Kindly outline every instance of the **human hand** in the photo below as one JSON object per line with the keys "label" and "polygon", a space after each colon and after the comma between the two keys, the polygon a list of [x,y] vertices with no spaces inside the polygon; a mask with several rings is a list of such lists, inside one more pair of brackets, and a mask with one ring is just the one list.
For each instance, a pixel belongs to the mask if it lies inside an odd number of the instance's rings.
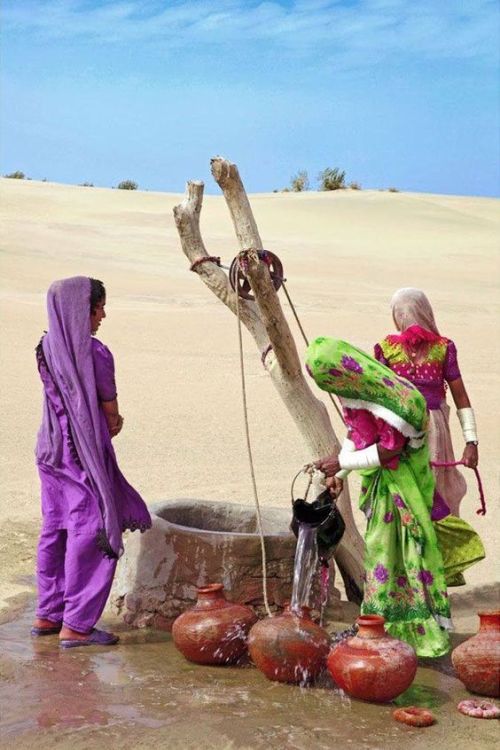
{"label": "human hand", "polygon": [[116,436],[121,430],[123,426],[124,420],[122,416],[118,414],[115,422],[113,426],[109,425],[110,435],[112,438]]}
{"label": "human hand", "polygon": [[329,490],[333,498],[337,498],[341,493],[343,489],[343,480],[334,476],[332,477],[328,477],[326,481],[326,486]]}
{"label": "human hand", "polygon": [[478,447],[472,443],[467,443],[465,446],[462,457],[462,461],[464,462],[464,465],[470,468],[476,468],[478,464]]}
{"label": "human hand", "polygon": [[328,477],[333,477],[341,468],[338,459],[338,454],[330,454],[332,455],[323,458],[315,462],[314,465],[317,469],[321,471]]}

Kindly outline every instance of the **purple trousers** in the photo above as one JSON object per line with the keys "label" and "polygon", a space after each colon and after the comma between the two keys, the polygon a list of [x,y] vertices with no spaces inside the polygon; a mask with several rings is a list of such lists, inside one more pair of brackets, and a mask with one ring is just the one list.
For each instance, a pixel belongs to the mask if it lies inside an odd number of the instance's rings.
{"label": "purple trousers", "polygon": [[58,623],[63,622],[68,627],[80,633],[89,633],[100,618],[109,595],[116,567],[116,560],[107,559],[97,547],[95,534],[75,533],[70,530],[60,529],[50,530],[43,527],[39,540],[37,561],[38,597],[37,617]]}

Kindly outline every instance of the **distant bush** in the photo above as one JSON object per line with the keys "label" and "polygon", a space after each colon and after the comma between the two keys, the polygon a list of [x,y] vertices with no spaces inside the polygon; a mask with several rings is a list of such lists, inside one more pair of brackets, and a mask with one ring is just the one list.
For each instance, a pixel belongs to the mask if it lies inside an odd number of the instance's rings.
{"label": "distant bush", "polygon": [[399,192],[399,189],[398,189],[394,187],[389,187],[388,190],[388,192],[392,192],[395,193]]}
{"label": "distant bush", "polygon": [[318,176],[318,180],[320,185],[319,190],[324,191],[329,191],[343,189],[346,187],[345,182],[345,171],[342,171],[338,168],[325,168]]}
{"label": "distant bush", "polygon": [[281,192],[287,193],[290,192],[290,188],[286,187],[282,189]]}
{"label": "distant bush", "polygon": [[123,180],[117,185],[117,189],[126,190],[136,190],[138,189],[138,185],[135,181],[131,180]]}
{"label": "distant bush", "polygon": [[90,182],[84,182],[79,185],[79,186],[88,187],[94,187],[94,184]]}
{"label": "distant bush", "polygon": [[357,182],[352,182],[349,184],[349,188],[353,190],[361,190],[362,188],[361,184]]}
{"label": "distant bush", "polygon": [[293,192],[298,192],[307,191],[309,188],[309,181],[308,174],[306,170],[300,170],[296,175],[291,178],[290,187]]}
{"label": "distant bush", "polygon": [[18,179],[22,180],[26,177],[24,172],[20,171],[16,171],[14,172],[9,174],[3,175],[7,178],[14,179]]}

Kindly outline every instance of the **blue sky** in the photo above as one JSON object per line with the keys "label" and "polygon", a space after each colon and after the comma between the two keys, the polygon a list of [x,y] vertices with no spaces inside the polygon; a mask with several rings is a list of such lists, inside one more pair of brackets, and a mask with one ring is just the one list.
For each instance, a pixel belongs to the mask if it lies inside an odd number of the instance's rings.
{"label": "blue sky", "polygon": [[238,164],[248,191],[268,191],[285,186],[298,169],[307,169],[313,186],[321,168],[338,165],[365,188],[394,186],[404,190],[498,196],[499,139],[498,60],[499,6],[496,0],[278,0],[171,0],[3,0],[1,173],[20,169],[35,179],[109,186],[130,177],[145,189],[181,192],[187,178],[205,179],[209,192],[217,192],[209,173],[209,157],[220,153]]}

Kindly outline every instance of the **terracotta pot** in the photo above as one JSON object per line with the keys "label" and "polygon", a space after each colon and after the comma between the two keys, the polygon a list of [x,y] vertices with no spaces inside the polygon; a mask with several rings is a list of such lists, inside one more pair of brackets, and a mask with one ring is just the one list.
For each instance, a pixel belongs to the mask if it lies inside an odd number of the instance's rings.
{"label": "terracotta pot", "polygon": [[500,611],[479,612],[480,626],[477,634],[458,646],[452,653],[452,662],[459,678],[470,692],[493,697],[500,697]]}
{"label": "terracotta pot", "polygon": [[335,645],[330,652],[327,662],[328,670],[338,686],[351,696],[363,700],[377,702],[388,702],[404,692],[412,684],[417,668],[417,658],[414,650],[410,645],[391,636],[385,632],[383,617],[376,615],[364,615],[357,618],[358,632],[355,636],[346,639]]}
{"label": "terracotta pot", "polygon": [[298,613],[294,613],[287,607],[282,614],[262,620],[255,624],[250,631],[248,641],[248,649],[253,662],[259,670],[263,672],[268,679],[281,682],[300,684],[305,684],[314,680],[326,665],[326,659],[329,649],[329,636],[323,629],[312,621],[308,607],[301,607]]}
{"label": "terracotta pot", "polygon": [[246,653],[248,631],[258,618],[249,607],[235,603],[228,602],[225,598],[222,584],[216,583],[197,589],[197,602],[193,607],[180,615],[172,624],[172,634],[174,642],[179,651],[190,661],[201,664],[231,664],[236,662]]}

